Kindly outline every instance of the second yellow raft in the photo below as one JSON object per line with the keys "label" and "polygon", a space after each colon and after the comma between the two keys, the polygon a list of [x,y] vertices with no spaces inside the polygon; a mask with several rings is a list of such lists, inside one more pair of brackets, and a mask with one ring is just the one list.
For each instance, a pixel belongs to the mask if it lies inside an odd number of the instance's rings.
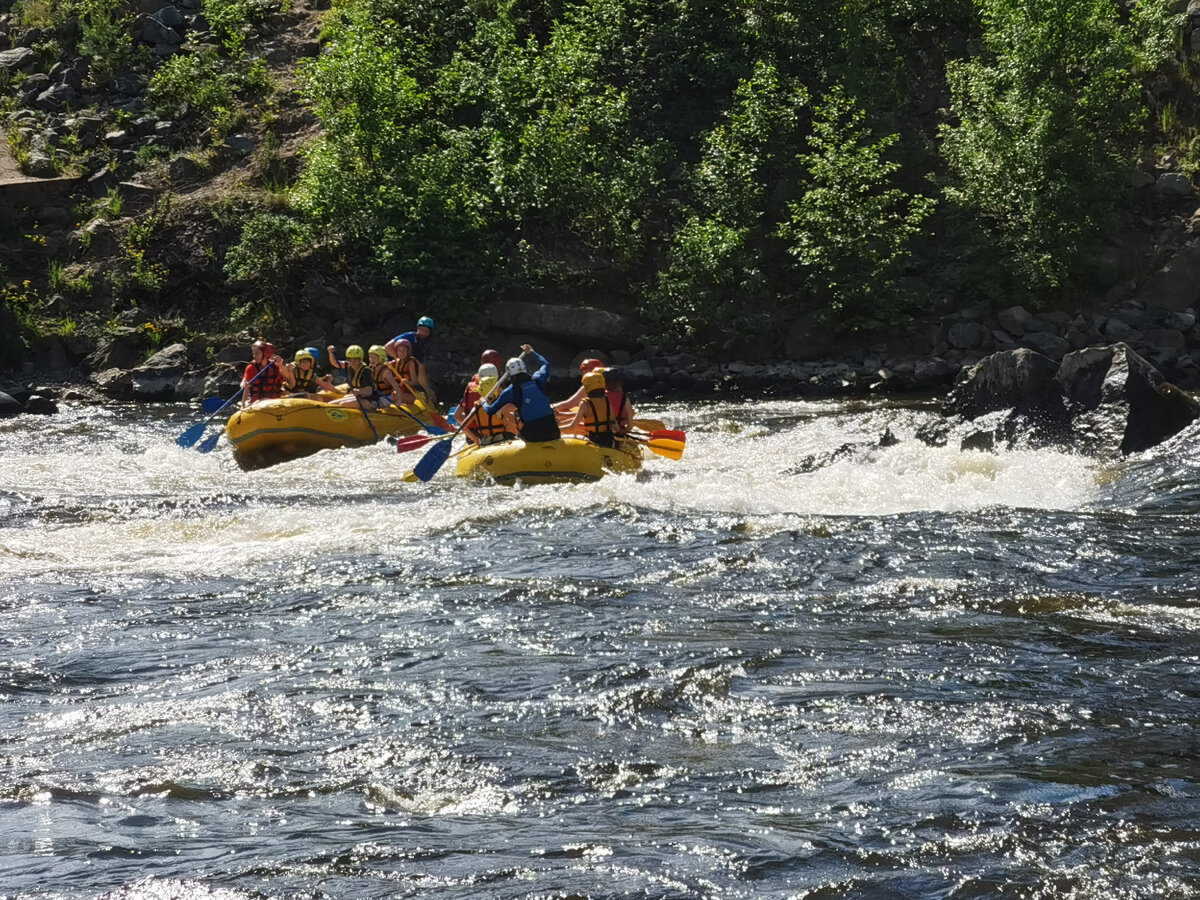
{"label": "second yellow raft", "polygon": [[508,483],[519,481],[530,484],[596,481],[607,473],[637,472],[642,466],[641,446],[627,442],[614,449],[602,448],[582,438],[567,437],[552,441],[528,443],[518,440],[484,446],[472,446],[458,455],[456,474],[460,477]]}

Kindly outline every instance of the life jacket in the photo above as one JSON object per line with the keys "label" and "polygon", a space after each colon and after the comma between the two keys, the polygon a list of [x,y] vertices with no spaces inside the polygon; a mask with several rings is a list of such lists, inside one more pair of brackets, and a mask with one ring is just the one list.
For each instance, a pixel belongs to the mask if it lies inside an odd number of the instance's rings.
{"label": "life jacket", "polygon": [[626,430],[620,423],[620,416],[626,400],[626,395],[623,388],[614,388],[612,389],[606,389],[606,397],[613,420],[613,429],[614,434],[624,434]]}
{"label": "life jacket", "polygon": [[586,405],[582,423],[590,441],[604,447],[614,447],[615,422],[608,398],[603,398],[585,398],[582,402]]}
{"label": "life jacket", "polygon": [[359,366],[357,373],[347,364],[345,371],[349,391],[355,391],[364,387],[371,387],[371,393],[368,397],[363,399],[377,402],[380,396],[369,367],[365,364]]}
{"label": "life jacket", "polygon": [[415,391],[424,393],[420,387],[417,379],[418,371],[418,361],[412,356],[404,360],[393,360],[388,364],[401,386],[411,393]]}
{"label": "life jacket", "polygon": [[[374,369],[369,366],[367,368],[371,369],[372,376],[372,380],[376,389],[376,396],[388,399],[392,399],[392,388],[381,378],[376,378]],[[391,368],[386,364],[381,364],[381,368],[386,369]]]}
{"label": "life jacket", "polygon": [[293,389],[296,392],[315,393],[321,390],[320,386],[317,384],[315,368],[311,368],[306,371],[301,369],[297,366],[294,370],[295,385]]}
{"label": "life jacket", "polygon": [[256,368],[256,373],[252,382],[247,385],[245,392],[248,404],[264,399],[274,398],[282,396],[284,389],[283,381],[278,366],[268,364],[266,372],[263,368],[251,363]]}
{"label": "life jacket", "polygon": [[507,435],[507,430],[503,418],[500,413],[493,415],[488,414],[485,409],[480,408],[472,421],[472,429],[479,438],[481,445],[492,444],[504,439]]}

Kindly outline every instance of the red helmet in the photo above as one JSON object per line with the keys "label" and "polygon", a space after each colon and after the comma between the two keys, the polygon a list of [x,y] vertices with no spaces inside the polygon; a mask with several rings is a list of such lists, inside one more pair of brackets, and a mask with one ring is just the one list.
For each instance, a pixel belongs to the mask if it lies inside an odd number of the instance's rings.
{"label": "red helmet", "polygon": [[395,347],[397,357],[399,357],[399,352],[402,347],[407,348],[409,357],[412,355],[413,345],[408,339],[401,339],[396,342]]}
{"label": "red helmet", "polygon": [[581,375],[586,374],[597,369],[604,368],[604,364],[601,360],[593,358],[583,360],[580,364],[580,371]]}
{"label": "red helmet", "polygon": [[259,339],[252,344],[252,350],[256,348],[261,350],[265,359],[270,359],[276,355],[276,349],[272,343]]}
{"label": "red helmet", "polygon": [[493,349],[487,349],[481,354],[480,361],[481,365],[490,364],[496,366],[498,370],[504,366],[504,361],[499,352]]}

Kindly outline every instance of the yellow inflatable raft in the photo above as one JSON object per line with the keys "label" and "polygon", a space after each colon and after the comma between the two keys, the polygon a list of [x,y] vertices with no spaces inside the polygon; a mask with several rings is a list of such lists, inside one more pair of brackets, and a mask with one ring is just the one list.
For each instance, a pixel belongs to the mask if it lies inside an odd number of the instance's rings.
{"label": "yellow inflatable raft", "polygon": [[609,472],[636,472],[642,468],[642,447],[631,443],[624,443],[617,449],[603,448],[581,438],[568,437],[553,441],[527,444],[519,440],[484,446],[472,446],[458,455],[456,476],[507,483],[518,481],[535,484],[565,482],[594,482]]}
{"label": "yellow inflatable raft", "polygon": [[371,411],[369,425],[365,414],[356,406],[335,406],[325,402],[301,398],[281,398],[261,401],[238,411],[229,420],[224,431],[234,450],[235,458],[243,468],[259,468],[308,455],[323,449],[366,446],[388,435],[406,435],[416,433],[423,424],[430,424],[430,411],[419,400],[402,408],[412,415],[394,407]]}

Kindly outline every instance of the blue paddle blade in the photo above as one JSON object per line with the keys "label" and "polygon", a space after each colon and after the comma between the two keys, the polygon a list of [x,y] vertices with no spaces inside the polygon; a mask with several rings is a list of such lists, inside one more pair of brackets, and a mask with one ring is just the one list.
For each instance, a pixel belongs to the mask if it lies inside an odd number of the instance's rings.
{"label": "blue paddle blade", "polygon": [[190,427],[177,438],[177,444],[183,448],[190,448],[203,434],[207,425],[207,421],[197,423]]}
{"label": "blue paddle blade", "polygon": [[219,397],[207,397],[202,402],[202,408],[205,413],[214,413],[220,410],[227,402]]}
{"label": "blue paddle blade", "polygon": [[447,421],[456,429],[459,427],[459,422],[457,421],[456,414],[458,410],[458,405],[449,410],[446,416]]}
{"label": "blue paddle blade", "polygon": [[208,453],[215,449],[220,437],[221,432],[218,431],[213,433],[210,437],[206,438],[197,448],[200,453]]}
{"label": "blue paddle blade", "polygon": [[451,452],[452,440],[442,440],[431,447],[416,465],[413,470],[418,479],[426,483],[437,473],[448,458]]}

